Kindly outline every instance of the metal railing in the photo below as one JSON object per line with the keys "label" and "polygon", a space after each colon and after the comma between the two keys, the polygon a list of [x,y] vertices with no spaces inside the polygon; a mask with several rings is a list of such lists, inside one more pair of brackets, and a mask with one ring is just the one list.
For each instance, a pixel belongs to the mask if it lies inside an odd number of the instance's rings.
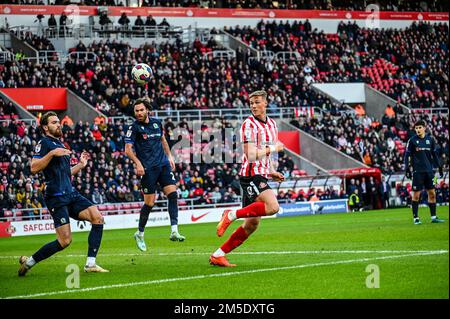
{"label": "metal railing", "polygon": [[203,59],[207,60],[210,57],[208,56],[212,56],[214,58],[218,58],[222,59],[223,58],[227,59],[231,59],[236,57],[236,52],[233,50],[217,50],[209,52],[203,54]]}
{"label": "metal railing", "polygon": [[2,122],[6,122],[9,126],[9,124],[11,121],[24,122],[29,125],[32,125],[33,123],[37,123],[37,120],[33,119],[0,119],[0,125]]}
{"label": "metal railing", "polygon": [[[41,208],[28,208],[14,209],[10,210],[13,216],[5,216],[1,218],[7,221],[24,221],[48,219],[52,218],[45,206]],[[122,202],[118,203],[109,203],[95,204],[99,210],[103,215],[115,215],[122,214],[139,213],[140,210],[144,202]],[[195,204],[201,197],[182,199],[178,199],[178,204],[179,212],[182,213],[187,210],[201,209],[222,208],[231,207],[240,205],[242,200],[239,195],[234,202],[212,203]],[[152,210],[152,213],[157,212],[162,212],[167,211],[167,200],[157,200]],[[113,208],[102,208],[102,206],[110,206]]]}
{"label": "metal railing", "polygon": [[9,61],[11,61],[15,60],[15,56],[9,51],[0,51],[0,64],[3,64]]}
{"label": "metal railing", "polygon": [[426,115],[429,117],[430,117],[437,114],[449,114],[449,108],[447,107],[443,107],[445,108],[427,108],[415,109],[411,108],[409,114],[412,115]]}
{"label": "metal railing", "polygon": [[284,63],[291,61],[295,61],[300,60],[301,56],[298,51],[282,51],[275,53],[273,51],[267,50],[263,50],[265,51],[257,51],[257,56],[249,57],[248,58],[248,63],[250,63],[254,61],[262,61],[260,60],[269,61],[269,62],[274,60],[274,59],[282,61]]}
{"label": "metal railing", "polygon": [[[206,109],[184,110],[153,110],[153,116],[159,118],[170,118],[174,121],[180,122],[183,121],[205,121],[214,120],[217,118],[221,118],[227,120],[241,120],[247,118],[251,113],[248,108],[225,108],[223,109]],[[294,115],[294,111],[299,107],[278,107],[274,109],[267,107],[267,115],[272,118],[283,119],[291,119]],[[135,120],[129,116],[116,116],[107,118],[110,124],[117,120],[123,120],[129,123]],[[315,116],[322,118],[325,111],[318,107],[313,107]]]}
{"label": "metal railing", "polygon": [[41,34],[46,38],[50,39],[71,38],[79,39],[99,37],[108,38],[129,38],[133,37],[150,38],[177,38],[183,34],[183,27],[177,26],[124,26],[109,24],[103,26],[96,24],[92,25],[88,24],[78,24],[73,26],[45,27],[19,25],[10,27],[10,30],[17,32],[30,32],[34,34]]}

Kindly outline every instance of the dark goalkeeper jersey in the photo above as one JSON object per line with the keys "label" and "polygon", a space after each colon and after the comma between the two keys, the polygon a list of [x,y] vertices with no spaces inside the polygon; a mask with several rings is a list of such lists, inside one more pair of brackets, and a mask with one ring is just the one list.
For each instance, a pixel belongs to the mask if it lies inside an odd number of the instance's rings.
{"label": "dark goalkeeper jersey", "polygon": [[411,137],[408,141],[405,154],[405,169],[408,169],[412,164],[413,172],[433,172],[434,168],[438,168],[440,164],[439,156],[437,150],[437,146],[433,138],[427,133],[424,138],[421,138],[417,135]]}

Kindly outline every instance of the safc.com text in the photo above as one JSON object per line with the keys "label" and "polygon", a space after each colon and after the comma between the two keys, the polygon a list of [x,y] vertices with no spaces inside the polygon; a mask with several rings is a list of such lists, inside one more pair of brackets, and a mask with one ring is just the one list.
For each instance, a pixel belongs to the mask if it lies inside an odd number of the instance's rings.
{"label": "safc.com text", "polygon": [[23,231],[26,232],[45,231],[50,230],[54,230],[54,225],[51,221],[50,223],[40,224],[27,224],[23,225]]}

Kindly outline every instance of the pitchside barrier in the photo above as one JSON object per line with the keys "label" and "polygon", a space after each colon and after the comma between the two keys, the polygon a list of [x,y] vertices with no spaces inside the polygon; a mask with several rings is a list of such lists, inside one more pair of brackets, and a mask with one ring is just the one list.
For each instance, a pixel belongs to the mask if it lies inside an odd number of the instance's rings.
{"label": "pitchside barrier", "polygon": [[276,215],[276,217],[284,217],[304,215],[326,214],[331,213],[345,213],[349,212],[347,199],[338,199],[334,200],[330,200],[302,202],[293,203],[285,204],[281,204],[281,209]]}
{"label": "pitchside barrier", "polygon": [[[301,202],[294,204],[281,204],[281,208],[279,213],[275,215],[263,217],[268,218],[329,213],[348,212],[347,204],[347,200],[325,200],[327,201],[305,202]],[[42,219],[40,220],[14,221],[0,222],[0,237],[22,236],[44,234],[51,234],[55,233],[53,219]],[[217,223],[220,219],[225,207],[218,208],[202,208],[180,211],[178,221],[180,225],[204,223]],[[105,215],[104,218],[105,223],[104,230],[136,228],[139,221],[139,213],[133,213],[131,214]],[[170,226],[170,221],[169,214],[165,211],[151,213],[148,220],[147,227],[166,226]],[[91,231],[91,223],[84,221],[78,221],[71,219],[71,228],[73,232]],[[233,206],[229,206],[230,209],[239,209],[242,205],[234,202]]]}

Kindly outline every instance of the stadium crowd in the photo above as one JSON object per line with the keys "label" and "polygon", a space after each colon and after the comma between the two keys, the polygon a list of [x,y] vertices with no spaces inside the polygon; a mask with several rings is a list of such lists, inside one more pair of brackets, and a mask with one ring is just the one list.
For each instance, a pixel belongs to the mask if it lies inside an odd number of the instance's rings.
{"label": "stadium crowd", "polygon": [[[289,23],[288,21],[268,22],[261,20],[254,28],[249,26],[226,28],[229,33],[240,38],[250,46],[260,51],[268,50],[276,53],[284,51],[297,51],[300,57],[289,64],[289,69],[295,69],[302,79],[308,83],[319,82],[365,82],[411,108],[428,108],[433,107],[448,108],[448,78],[447,74],[449,55],[447,40],[449,36],[448,27],[444,24],[413,23],[410,27],[403,29],[371,29],[361,28],[355,23],[340,23],[337,34],[326,34],[311,27],[310,21]],[[287,72],[279,72],[287,67],[283,60],[276,58],[271,61],[263,61],[266,70],[274,74],[283,73],[284,78],[279,87],[287,89],[292,85]]]}
{"label": "stadium crowd", "polygon": [[[294,118],[290,123],[298,127],[357,160],[362,162],[369,166],[378,168],[385,174],[392,174],[403,171],[403,157],[405,145],[408,139],[415,134],[413,125],[417,118],[413,115],[396,115],[392,117],[385,116],[379,121],[366,115],[360,116],[353,114],[343,114],[339,117],[334,117],[330,114],[325,114],[322,119],[307,117]],[[444,168],[448,170],[449,164],[448,154],[449,150],[448,141],[449,137],[448,126],[449,122],[448,115],[439,114],[431,116],[431,120],[426,119],[430,128],[428,132],[435,138],[440,148],[440,154],[444,164]]]}
{"label": "stadium crowd", "polygon": [[[236,58],[227,59],[203,58],[203,53],[210,52],[219,46],[213,39],[204,44],[196,40],[192,46],[184,46],[179,42],[174,44],[164,43],[158,46],[154,44],[147,44],[135,49],[122,42],[110,41],[95,42],[87,47],[81,42],[72,51],[95,53],[98,58],[95,62],[82,59],[68,60],[64,68],[52,63],[33,64],[27,60],[8,61],[0,75],[0,87],[67,87],[108,116],[132,115],[130,103],[138,97],[147,96],[153,101],[153,108],[171,110],[183,109],[230,108],[245,108],[248,93],[260,87],[265,87],[269,94],[269,112],[274,111],[281,107],[318,106],[335,114],[341,109],[341,105],[332,102],[320,94],[308,89],[308,84],[293,75],[299,70],[287,68],[288,77],[287,81],[295,80],[287,91],[279,89],[283,85],[280,71],[265,72],[259,64],[248,65],[240,51]],[[147,88],[135,85],[130,76],[131,67],[138,61],[145,61],[156,71],[156,75]]]}
{"label": "stadium crowd", "polygon": [[[266,0],[225,0],[221,1],[205,0],[184,0],[180,1],[172,0],[143,0],[141,6],[146,7],[146,6],[155,7],[159,6],[166,7],[191,7],[214,8],[249,8],[272,9],[293,9],[316,10],[355,10],[364,11],[365,7],[364,2],[359,2],[347,0],[282,0],[278,1]],[[438,0],[430,1],[390,0],[377,0],[372,2],[377,4],[381,10],[394,11],[434,11],[445,12],[449,9],[447,1]],[[127,4],[127,0],[84,0],[80,1],[60,0],[51,0],[47,1],[41,0],[10,0],[4,2],[12,4],[35,4],[42,5],[46,4],[61,5],[73,4],[99,6],[123,6]]]}
{"label": "stadium crowd", "polygon": [[[285,51],[298,50],[302,58],[294,64],[277,59],[247,62],[246,54],[237,50],[237,58],[204,58],[203,54],[221,48],[213,39],[203,44],[197,39],[192,45],[184,46],[179,39],[176,43],[147,44],[135,49],[122,42],[110,41],[95,42],[86,47],[81,41],[72,51],[91,52],[97,56],[96,61],[69,60],[63,68],[53,63],[34,64],[25,58],[0,64],[0,87],[68,87],[107,116],[132,115],[131,104],[138,97],[149,96],[155,109],[174,110],[190,109],[227,108],[232,109],[245,108],[248,93],[263,86],[269,93],[269,113],[281,107],[317,106],[325,111],[322,119],[310,117],[294,119],[293,124],[369,166],[378,167],[386,174],[402,171],[404,144],[413,132],[414,119],[398,114],[377,119],[340,113],[342,107],[310,89],[309,85],[314,82],[345,81],[372,81],[369,70],[373,66],[385,71],[381,76],[385,81],[393,81],[391,86],[379,88],[412,108],[435,107],[448,107],[448,78],[443,71],[448,67],[448,47],[444,39],[448,38],[448,29],[439,25],[415,24],[403,31],[388,30],[374,31],[361,29],[353,24],[341,24],[338,35],[327,35],[314,30],[306,23],[260,22],[256,28],[238,27],[226,30],[259,50]],[[64,127],[64,140],[79,154],[83,148],[91,151],[95,163],[73,179],[76,187],[95,202],[137,201],[142,199],[131,162],[122,154],[125,123],[99,125],[78,122],[74,128]],[[28,159],[40,134],[35,126],[15,120],[1,122],[0,131],[1,162],[11,163],[1,174],[3,198],[2,202],[14,207],[31,207],[42,203],[42,188],[36,176],[30,176]],[[180,197],[185,198],[197,198],[196,203],[204,201],[228,201],[237,197],[239,187],[235,178],[238,165],[213,166],[180,164],[178,172],[184,171],[187,176],[176,175],[180,182]],[[431,132],[441,146],[445,164],[448,170],[448,116],[436,115],[431,118]],[[129,77],[131,68],[138,61],[145,61],[156,71],[156,75],[147,87],[136,86]],[[278,196],[291,200],[348,196],[341,191],[329,189],[319,194],[314,190],[303,194],[288,192]],[[281,171],[287,176],[300,174],[287,157],[280,159]],[[37,48],[44,48],[49,40],[21,33],[22,38]],[[11,105],[1,102],[0,119],[10,119]],[[165,130],[170,135],[175,124],[168,122]],[[394,42],[403,40],[403,52]],[[219,122],[214,129],[233,124]]]}
{"label": "stadium crowd", "polygon": [[[118,120],[113,124],[102,123],[100,125],[78,122],[72,128],[65,123],[62,128],[64,145],[73,151],[70,161],[73,165],[77,163],[77,159],[83,150],[87,150],[92,156],[88,166],[73,178],[73,185],[82,194],[97,204],[108,203],[142,201],[143,197],[139,188],[140,179],[135,173],[133,164],[124,153],[124,138],[127,128],[123,120]],[[189,129],[191,147],[180,148],[185,150],[184,154],[176,153],[175,158],[179,158],[175,174],[179,187],[179,198],[185,200],[192,199],[194,204],[236,202],[240,193],[238,171],[240,167],[236,158],[238,154],[236,145],[231,149],[226,150],[234,163],[227,163],[221,158],[207,165],[205,160],[196,163],[193,157],[194,152],[200,152],[199,145],[193,139],[193,128],[188,126],[187,122],[175,123],[166,118],[164,125],[167,140],[173,145],[178,142],[175,129],[179,127]],[[1,167],[0,178],[0,206],[6,209],[17,208],[34,208],[44,206],[43,193],[43,186],[40,182],[39,174],[32,175],[30,171],[31,155],[41,134],[35,122],[29,125],[15,119],[8,121],[2,121],[0,128],[0,162],[8,164]],[[223,132],[226,127],[233,128],[239,124],[217,119],[209,124],[203,123],[199,132],[204,156],[211,149],[205,146],[211,141],[203,133]],[[283,155],[279,160],[279,169],[286,177],[302,175],[289,156]],[[0,102],[0,115],[7,107],[4,102]]]}

